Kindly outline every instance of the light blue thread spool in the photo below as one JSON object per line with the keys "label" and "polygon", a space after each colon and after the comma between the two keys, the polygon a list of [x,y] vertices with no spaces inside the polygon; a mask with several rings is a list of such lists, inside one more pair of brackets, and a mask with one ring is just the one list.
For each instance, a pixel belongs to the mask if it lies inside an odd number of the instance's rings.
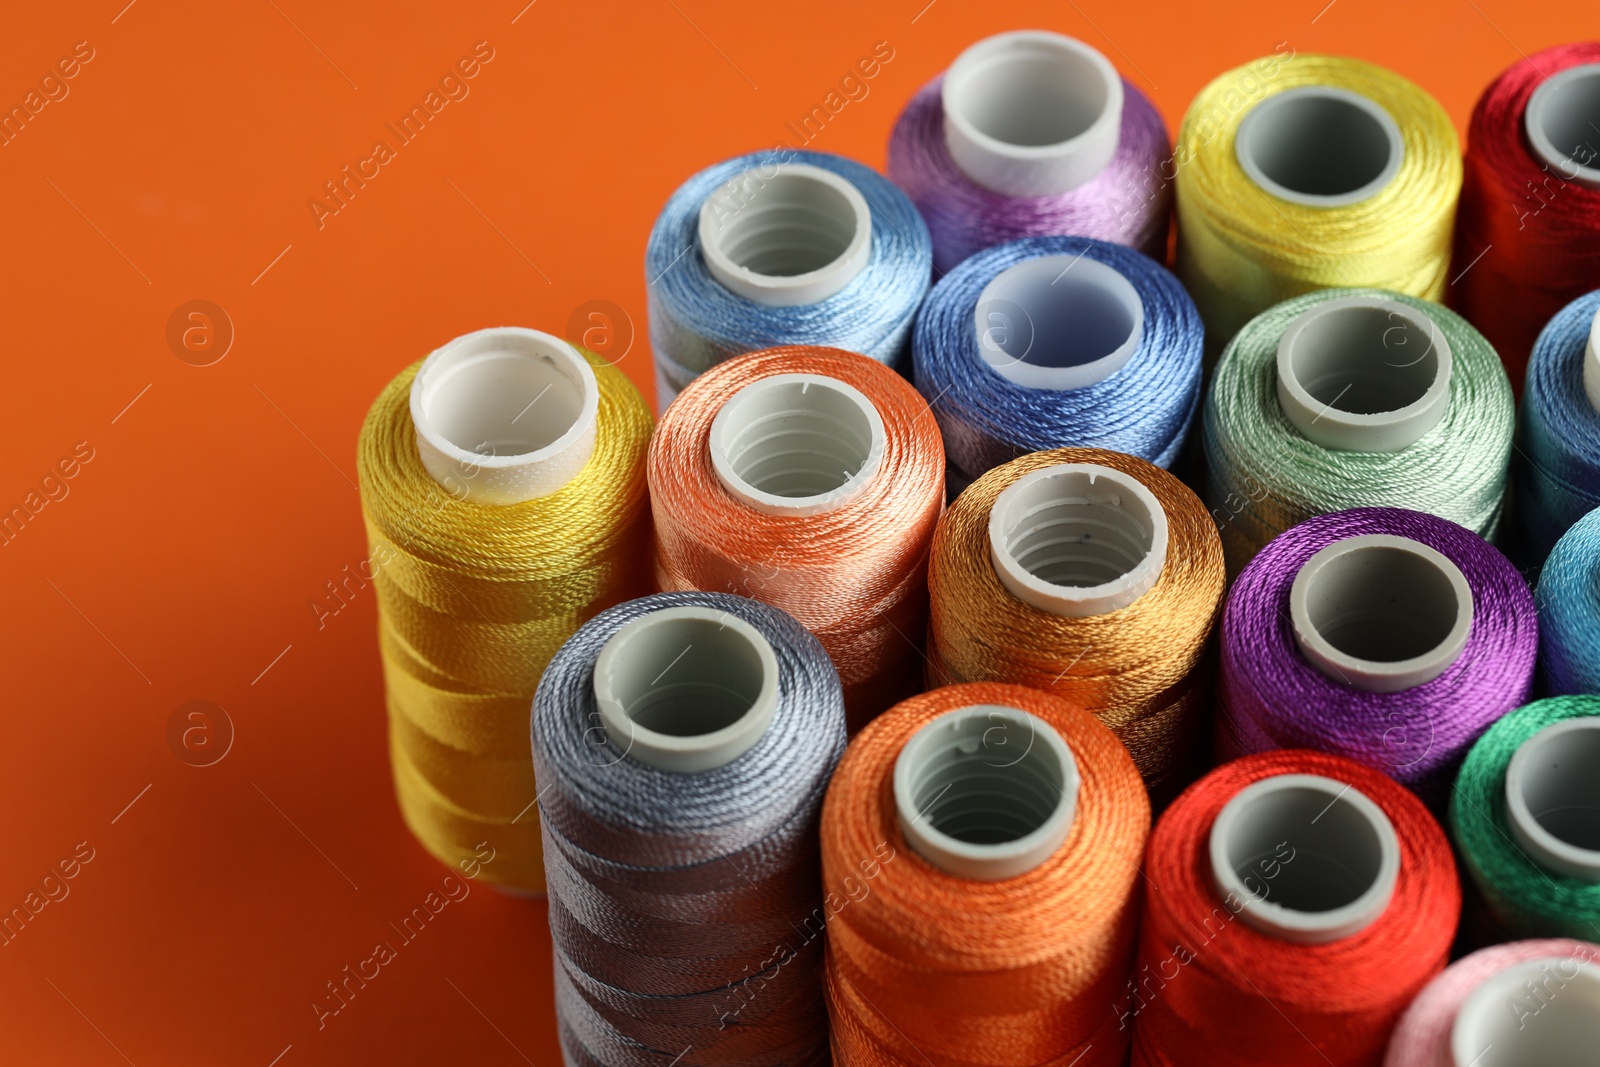
{"label": "light blue thread spool", "polygon": [[932,252],[927,228],[911,201],[885,178],[858,162],[821,153],[777,149],[730,159],[694,175],[670,197],[653,227],[646,253],[650,332],[662,408],[693,378],[716,363],[748,351],[789,344],[831,346],[858,352],[903,370],[912,321],[931,281]]}

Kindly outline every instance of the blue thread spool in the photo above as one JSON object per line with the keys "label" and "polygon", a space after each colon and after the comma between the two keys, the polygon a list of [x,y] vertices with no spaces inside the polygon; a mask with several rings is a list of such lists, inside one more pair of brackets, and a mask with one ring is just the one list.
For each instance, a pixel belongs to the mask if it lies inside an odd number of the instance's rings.
{"label": "blue thread spool", "polygon": [[1030,452],[1069,446],[1095,447],[1129,453],[1166,468],[1178,457],[1201,396],[1203,326],[1193,303],[1173,275],[1147,256],[1122,246],[1082,237],[1052,236],[1016,240],[972,255],[933,288],[919,316],[913,342],[914,381],[937,416],[951,463],[954,492],[993,467]]}

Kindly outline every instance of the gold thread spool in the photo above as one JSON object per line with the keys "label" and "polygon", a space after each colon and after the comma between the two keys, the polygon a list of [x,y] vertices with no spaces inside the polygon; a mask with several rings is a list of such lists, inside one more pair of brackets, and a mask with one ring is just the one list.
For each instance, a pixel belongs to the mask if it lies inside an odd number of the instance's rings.
{"label": "gold thread spool", "polygon": [[[485,486],[503,495],[505,472],[491,464],[516,460],[517,454],[485,455],[478,473],[470,461],[442,485],[421,452],[410,399],[422,362],[403,370],[375,399],[358,444],[358,471],[376,588],[396,794],[408,827],[429,852],[451,866],[472,856],[479,842],[488,841],[497,858],[482,868],[482,879],[512,890],[543,892],[544,883],[528,720],[535,687],[547,661],[580,624],[605,607],[647,593],[651,585],[645,458],[652,421],[647,405],[623,374],[592,353],[566,347],[589,368],[595,390],[592,451],[575,474],[559,468],[537,488],[544,495],[509,503],[480,503]],[[440,352],[483,338],[538,354],[566,343],[533,331],[501,330],[465,335]],[[515,387],[462,406],[467,421],[521,406]]]}
{"label": "gold thread spool", "polygon": [[[989,471],[965,490],[945,512],[934,538],[929,567],[931,607],[929,686],[979,681],[1013,682],[1060,694],[1093,712],[1126,743],[1147,783],[1156,784],[1174,773],[1196,752],[1210,695],[1208,648],[1226,583],[1222,549],[1216,528],[1200,499],[1173,475],[1137,457],[1096,449],[1064,448],[1027,455]],[[1121,489],[1095,489],[1100,497],[1031,504],[1032,514],[1017,529],[1044,530],[1031,544],[1085,546],[1101,535],[1106,551],[1088,571],[1057,553],[1058,570],[1039,569],[1061,580],[1086,573],[1148,579],[1152,519],[1120,504],[1130,479],[1148,491],[1165,519],[1164,557],[1148,587],[1042,580],[1077,616],[1041,609],[1013,594],[997,570],[990,534],[991,513],[1003,492],[1029,476],[1065,465],[1092,465],[1115,473]],[[1046,557],[1025,545],[1016,557],[1024,568]],[[1106,521],[1108,507],[1122,512]]]}

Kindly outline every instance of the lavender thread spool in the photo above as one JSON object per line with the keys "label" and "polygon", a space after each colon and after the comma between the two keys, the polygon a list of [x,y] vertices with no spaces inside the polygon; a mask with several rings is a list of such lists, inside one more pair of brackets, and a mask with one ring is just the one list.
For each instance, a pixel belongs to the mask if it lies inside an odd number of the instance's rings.
{"label": "lavender thread spool", "polygon": [[1167,128],[1152,103],[1097,51],[1067,36],[1041,31],[1021,31],[988,37],[965,50],[945,74],[924,86],[905,107],[891,135],[887,173],[913,200],[932,233],[935,271],[942,274],[978,250],[1025,236],[1086,235],[1139,249],[1164,262],[1172,190],[1160,171],[1172,154]]}
{"label": "lavender thread spool", "polygon": [[1538,647],[1533,600],[1515,567],[1477,535],[1444,519],[1400,509],[1364,507],[1310,518],[1275,538],[1240,574],[1224,607],[1216,748],[1221,759],[1277,748],[1304,747],[1346,756],[1383,771],[1435,805],[1443,801],[1459,764],[1472,744],[1501,715],[1527,701]]}

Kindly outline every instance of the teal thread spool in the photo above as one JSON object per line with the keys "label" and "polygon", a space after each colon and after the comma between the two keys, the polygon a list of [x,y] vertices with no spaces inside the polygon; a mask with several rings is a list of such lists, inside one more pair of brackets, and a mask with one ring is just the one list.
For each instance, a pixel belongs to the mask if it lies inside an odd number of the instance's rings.
{"label": "teal thread spool", "polygon": [[1600,509],[1596,509],[1572,526],[1559,538],[1540,575],[1536,598],[1540,631],[1540,675],[1547,692],[1553,695],[1600,693]]}
{"label": "teal thread spool", "polygon": [[1538,700],[1506,715],[1476,742],[1462,766],[1451,801],[1449,821],[1465,865],[1494,918],[1511,934],[1520,937],[1568,936],[1593,939],[1600,936],[1600,696],[1576,695]]}

